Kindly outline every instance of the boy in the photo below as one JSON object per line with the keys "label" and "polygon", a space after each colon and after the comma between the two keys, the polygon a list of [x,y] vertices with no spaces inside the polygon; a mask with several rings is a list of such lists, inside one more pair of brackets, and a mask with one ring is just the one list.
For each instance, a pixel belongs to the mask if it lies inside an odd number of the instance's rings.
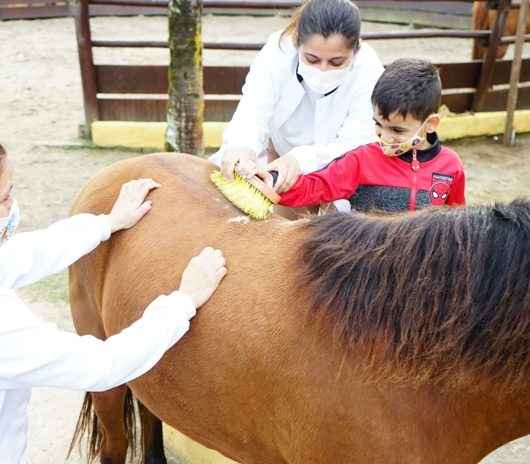
{"label": "boy", "polygon": [[343,199],[349,200],[352,209],[363,212],[373,210],[392,212],[407,210],[411,211],[431,205],[465,205],[465,176],[461,160],[455,152],[441,145],[436,132],[441,119],[437,113],[441,99],[441,82],[437,69],[428,61],[416,59],[399,59],[388,66],[376,84],[372,96],[375,123],[378,142],[358,147],[332,162],[322,170],[301,176],[290,190],[282,194],[280,204],[291,207],[311,206]]}

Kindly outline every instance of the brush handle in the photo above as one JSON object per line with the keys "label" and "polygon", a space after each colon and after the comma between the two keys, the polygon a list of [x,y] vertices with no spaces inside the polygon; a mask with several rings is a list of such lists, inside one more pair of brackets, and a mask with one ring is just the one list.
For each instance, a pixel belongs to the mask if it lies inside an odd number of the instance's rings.
{"label": "brush handle", "polygon": [[281,199],[280,195],[271,187],[270,187],[261,179],[257,176],[255,176],[250,179],[247,179],[247,182],[255,187],[264,195],[274,204],[277,204]]}
{"label": "brush handle", "polygon": [[278,178],[278,171],[274,170],[269,171],[273,179],[273,187],[276,183]]}

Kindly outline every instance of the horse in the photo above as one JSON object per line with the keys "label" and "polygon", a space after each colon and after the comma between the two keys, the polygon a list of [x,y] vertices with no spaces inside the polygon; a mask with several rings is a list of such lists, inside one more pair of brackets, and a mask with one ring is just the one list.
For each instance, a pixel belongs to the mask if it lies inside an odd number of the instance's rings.
{"label": "horse", "polygon": [[[495,23],[497,16],[497,10],[488,8],[487,2],[475,1],[472,6],[472,24],[473,30],[490,30]],[[508,11],[506,22],[502,36],[514,36],[516,35],[519,12],[518,8]],[[474,39],[472,54],[472,60],[480,60],[484,59],[488,48],[481,45],[480,39]],[[496,59],[503,59],[508,49],[508,45],[500,45],[497,50]],[[530,32],[530,15],[526,27],[526,33]]]}
{"label": "horse", "polygon": [[71,311],[77,332],[105,339],[130,325],[156,296],[174,290],[187,260],[206,245],[223,249],[230,271],[218,290],[193,320],[190,331],[149,372],[128,384],[106,392],[86,394],[72,445],[88,433],[89,457],[105,464],[124,464],[128,448],[136,446],[133,397],[139,401],[142,427],[140,461],[149,464],[165,464],[161,420],[192,439],[242,464],[407,463],[474,464],[501,445],[530,432],[530,201],[518,200],[508,204],[427,210],[395,216],[336,213],[290,221],[274,215],[263,222],[251,221],[225,200],[208,179],[215,166],[202,159],[186,155],[154,154],[119,162],[103,170],[81,190],[71,213],[107,213],[121,185],[129,179],[151,177],[163,185],[151,194],[154,208],[135,228],[118,233],[69,269]]}

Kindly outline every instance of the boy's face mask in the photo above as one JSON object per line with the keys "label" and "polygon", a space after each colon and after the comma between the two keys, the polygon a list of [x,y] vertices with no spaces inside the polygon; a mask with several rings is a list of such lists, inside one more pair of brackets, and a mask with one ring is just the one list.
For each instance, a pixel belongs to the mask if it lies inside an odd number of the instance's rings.
{"label": "boy's face mask", "polygon": [[378,143],[386,156],[392,157],[401,155],[415,149],[419,146],[426,140],[426,134],[420,135],[427,121],[426,119],[421,125],[413,136],[409,140],[402,142],[390,142],[385,140],[379,136],[378,139]]}
{"label": "boy's face mask", "polygon": [[20,221],[20,212],[18,204],[14,199],[7,217],[0,218],[0,246],[4,243],[14,234],[17,227]]}

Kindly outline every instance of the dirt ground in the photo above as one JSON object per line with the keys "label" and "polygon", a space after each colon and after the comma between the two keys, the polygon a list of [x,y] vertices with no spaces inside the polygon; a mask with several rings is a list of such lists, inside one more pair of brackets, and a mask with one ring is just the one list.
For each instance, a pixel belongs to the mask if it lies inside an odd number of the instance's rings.
{"label": "dirt ground", "polygon": [[[34,21],[14,21],[0,23],[0,47],[2,58],[0,69],[0,142],[6,146],[16,169],[16,194],[23,212],[22,231],[44,226],[66,215],[72,200],[83,184],[100,169],[117,160],[142,154],[122,151],[96,150],[76,145],[78,125],[83,122],[83,110],[73,22],[69,19]],[[522,196],[530,197],[530,136],[520,136],[515,148],[506,148],[490,138],[448,144],[461,154],[468,174],[468,198],[470,203],[505,201]],[[30,409],[30,456],[34,464],[47,464],[64,462],[65,453],[82,397],[81,393],[46,390],[35,390]],[[385,63],[400,56],[422,56],[437,61],[458,61],[467,59],[470,53],[470,41],[453,39],[449,40],[380,41],[372,43]],[[209,16],[204,19],[204,40],[246,40],[263,41],[269,33],[285,24],[286,18],[215,17]],[[21,294],[37,313],[67,330],[72,330],[66,299],[66,276],[61,274],[24,290]],[[146,38],[164,40],[167,23],[164,18],[130,18],[98,18],[93,21],[94,37]],[[118,52],[98,51],[96,58],[97,63],[167,63],[166,51],[160,50],[123,50]],[[530,462],[530,437],[526,437],[504,447],[482,462],[490,464],[512,464]],[[204,62],[210,64],[249,63],[254,53],[205,51]],[[365,24],[365,30],[394,30],[405,28],[378,24]],[[69,462],[82,463],[82,457],[75,456]],[[235,29],[239,37],[234,38]]]}

